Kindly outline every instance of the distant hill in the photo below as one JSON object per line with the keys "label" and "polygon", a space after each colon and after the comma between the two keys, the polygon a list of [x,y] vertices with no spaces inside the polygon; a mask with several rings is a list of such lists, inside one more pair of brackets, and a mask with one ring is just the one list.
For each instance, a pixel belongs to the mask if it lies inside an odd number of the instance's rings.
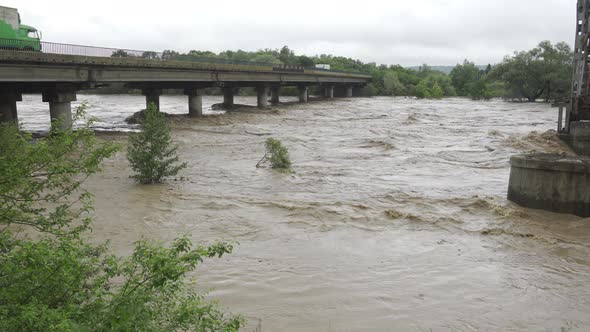
{"label": "distant hill", "polygon": [[[450,73],[455,66],[430,66],[429,64],[429,67],[433,70],[439,71],[447,74],[451,74]],[[419,70],[420,66],[409,66],[411,67],[406,67],[406,68],[414,70]],[[486,69],[487,65],[475,65],[480,69]]]}

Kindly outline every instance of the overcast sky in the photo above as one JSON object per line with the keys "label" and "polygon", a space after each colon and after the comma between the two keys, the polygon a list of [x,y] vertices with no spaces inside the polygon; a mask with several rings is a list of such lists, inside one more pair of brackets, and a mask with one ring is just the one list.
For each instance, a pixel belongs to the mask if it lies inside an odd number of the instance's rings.
{"label": "overcast sky", "polygon": [[229,49],[255,50],[262,48],[279,48],[286,44],[298,54],[314,55],[324,53],[356,58],[364,61],[408,66],[426,63],[433,65],[453,65],[467,58],[479,64],[496,63],[512,51],[532,48],[542,40],[574,42],[576,0],[402,0],[312,1],[308,0],[286,1],[249,0],[187,1],[174,0],[158,1],[103,0],[97,1],[47,0],[3,0],[2,5],[18,8],[24,24],[32,25],[42,31],[46,41],[157,51],[173,49],[185,52],[192,49],[218,51]]}

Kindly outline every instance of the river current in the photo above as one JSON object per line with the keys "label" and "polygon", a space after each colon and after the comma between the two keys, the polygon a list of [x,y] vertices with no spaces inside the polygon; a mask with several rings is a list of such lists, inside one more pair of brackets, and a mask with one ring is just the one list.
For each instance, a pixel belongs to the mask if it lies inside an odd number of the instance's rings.
{"label": "river current", "polygon": [[[222,100],[218,97],[204,97],[205,117],[196,119],[180,116],[170,119],[181,158],[190,165],[180,175],[187,179],[147,186],[134,183],[123,151],[105,162],[103,172],[91,178],[86,185],[96,196],[96,213],[92,237],[98,241],[110,240],[115,252],[128,255],[134,241],[144,237],[168,242],[179,234],[191,233],[195,242],[206,244],[218,240],[238,241],[234,254],[206,262],[193,274],[198,290],[206,290],[228,310],[250,318],[249,332],[261,322],[263,331],[590,331],[590,219],[522,208],[506,200],[510,155],[531,151],[569,153],[550,130],[556,127],[556,110],[546,104],[506,103],[501,101],[479,102],[456,98],[433,101],[386,97],[343,99],[277,106],[263,111],[252,109],[229,113],[211,111],[211,105]],[[89,115],[97,117],[96,128],[103,131],[134,130],[122,120],[145,105],[142,96],[77,96],[89,102]],[[288,174],[254,166],[264,154],[264,141],[270,136],[281,140],[289,148],[294,172]],[[19,105],[19,118],[25,129],[45,131],[49,120],[47,108],[38,95],[27,95]],[[162,96],[162,111],[174,114],[187,114],[186,96]],[[236,103],[255,105],[255,97],[236,97]],[[101,134],[110,139],[126,142],[125,134]]]}

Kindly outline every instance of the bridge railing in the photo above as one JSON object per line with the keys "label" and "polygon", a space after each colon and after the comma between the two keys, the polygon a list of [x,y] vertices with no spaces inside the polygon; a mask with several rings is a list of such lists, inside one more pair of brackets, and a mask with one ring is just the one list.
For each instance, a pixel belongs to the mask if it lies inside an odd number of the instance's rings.
{"label": "bridge railing", "polygon": [[181,54],[174,51],[166,51],[162,52],[114,48],[100,47],[41,41],[27,41],[12,39],[6,39],[0,38],[0,51],[6,50],[38,53],[39,52],[51,54],[98,57],[119,58],[137,58],[149,60],[157,60],[166,61],[171,60],[178,61],[208,63],[220,64],[241,65],[254,66],[270,68],[274,71],[289,72],[304,72],[308,70],[326,72],[332,72],[354,74],[363,74],[358,72],[331,70],[309,66],[301,66],[248,61],[227,59],[188,54]]}

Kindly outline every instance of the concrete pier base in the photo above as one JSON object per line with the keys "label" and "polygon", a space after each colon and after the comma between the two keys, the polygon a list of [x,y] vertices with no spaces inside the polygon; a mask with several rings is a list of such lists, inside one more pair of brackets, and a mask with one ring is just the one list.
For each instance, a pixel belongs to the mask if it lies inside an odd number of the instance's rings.
{"label": "concrete pier base", "polygon": [[0,93],[0,123],[10,122],[18,124],[17,106],[17,102],[22,100],[22,95],[19,93],[8,92],[10,93]]}
{"label": "concrete pier base", "polygon": [[269,106],[268,101],[268,96],[269,88],[266,86],[259,86],[256,88],[257,94],[257,107],[260,108],[265,108]]}
{"label": "concrete pier base", "polygon": [[148,105],[152,103],[156,106],[159,111],[160,109],[160,95],[162,94],[162,90],[158,89],[144,89],[143,91],[142,89],[142,93],[146,98],[146,110],[148,106]]}
{"label": "concrete pier base", "polygon": [[59,125],[62,129],[66,129],[72,127],[72,121],[71,102],[49,102],[50,113],[51,123],[59,123]]}
{"label": "concrete pier base", "polygon": [[325,97],[329,99],[333,99],[334,97],[334,92],[335,88],[334,86],[330,86],[325,88]]}
{"label": "concrete pier base", "polygon": [[346,97],[348,98],[352,98],[353,96],[353,88],[351,85],[350,87],[346,87]]}
{"label": "concrete pier base", "polygon": [[280,87],[278,86],[273,86],[271,89],[271,104],[275,105],[279,104],[280,100]]}
{"label": "concrete pier base", "polygon": [[48,92],[43,94],[43,102],[49,102],[50,117],[52,125],[58,125],[62,129],[72,128],[72,119],[71,102],[76,100],[76,94],[73,92]]}
{"label": "concrete pier base", "polygon": [[223,87],[222,90],[223,96],[224,98],[223,103],[223,107],[227,109],[233,108],[234,104],[234,88],[230,87]]}
{"label": "concrete pier base", "polygon": [[539,154],[519,155],[511,158],[511,169],[508,193],[508,199],[524,207],[547,210],[556,212],[573,214],[583,217],[590,217],[590,168],[590,157],[564,157],[559,155]]}
{"label": "concrete pier base", "polygon": [[297,89],[299,89],[299,101],[300,103],[304,103],[308,102],[309,92],[309,90],[307,86],[301,86]]}
{"label": "concrete pier base", "polygon": [[199,117],[203,115],[202,104],[202,99],[203,91],[198,89],[186,89],[184,94],[188,96],[189,114],[190,117]]}

